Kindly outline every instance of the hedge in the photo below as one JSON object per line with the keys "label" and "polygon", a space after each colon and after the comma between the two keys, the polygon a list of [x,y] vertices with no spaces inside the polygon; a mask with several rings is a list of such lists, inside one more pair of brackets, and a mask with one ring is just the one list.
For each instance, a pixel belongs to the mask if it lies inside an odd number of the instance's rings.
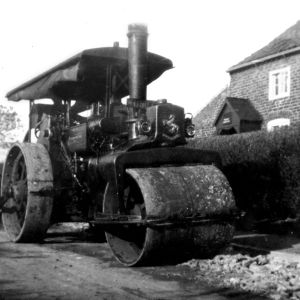
{"label": "hedge", "polygon": [[277,130],[271,133],[265,131],[261,131],[225,136],[217,136],[206,138],[199,138],[190,140],[188,146],[194,148],[205,150],[212,150],[216,151],[220,154],[222,161],[222,170],[231,184],[238,208],[245,211],[252,212],[258,218],[282,218],[300,216],[300,127],[294,128],[290,127]]}

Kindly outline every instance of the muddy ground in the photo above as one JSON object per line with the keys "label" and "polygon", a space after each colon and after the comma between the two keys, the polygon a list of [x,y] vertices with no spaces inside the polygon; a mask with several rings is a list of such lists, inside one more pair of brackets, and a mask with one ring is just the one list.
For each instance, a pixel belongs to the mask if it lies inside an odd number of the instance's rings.
{"label": "muddy ground", "polygon": [[141,299],[263,299],[267,299],[252,292],[245,291],[237,286],[233,288],[220,285],[219,278],[215,281],[204,276],[199,276],[199,268],[192,265],[165,266],[141,268],[125,268],[115,261],[106,243],[100,243],[84,231],[59,229],[54,227],[43,244],[14,244],[9,242],[4,232],[0,229],[0,299]]}

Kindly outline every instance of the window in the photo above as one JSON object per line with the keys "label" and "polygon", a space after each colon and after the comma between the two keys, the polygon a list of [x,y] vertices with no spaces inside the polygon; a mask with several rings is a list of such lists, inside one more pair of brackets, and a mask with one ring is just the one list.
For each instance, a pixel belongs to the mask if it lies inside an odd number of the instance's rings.
{"label": "window", "polygon": [[288,97],[290,94],[290,67],[280,69],[269,72],[269,100],[273,100],[285,97]]}
{"label": "window", "polygon": [[290,124],[290,119],[286,118],[279,118],[272,120],[267,123],[267,130],[270,131],[276,130],[278,128],[284,126],[289,126]]}

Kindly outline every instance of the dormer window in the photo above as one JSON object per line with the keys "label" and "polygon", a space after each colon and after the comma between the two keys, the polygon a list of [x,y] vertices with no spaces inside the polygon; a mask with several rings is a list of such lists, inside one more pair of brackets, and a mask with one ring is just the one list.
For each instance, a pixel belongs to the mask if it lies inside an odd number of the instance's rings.
{"label": "dormer window", "polygon": [[285,67],[287,68],[284,68],[272,71],[269,72],[269,100],[274,100],[290,96],[290,67]]}

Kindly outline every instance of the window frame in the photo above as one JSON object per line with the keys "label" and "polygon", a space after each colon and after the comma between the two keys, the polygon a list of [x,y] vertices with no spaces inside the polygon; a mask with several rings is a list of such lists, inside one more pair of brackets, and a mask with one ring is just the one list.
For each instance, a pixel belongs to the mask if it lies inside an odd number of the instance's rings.
{"label": "window frame", "polygon": [[[289,97],[290,95],[291,74],[291,70],[290,65],[286,67],[270,71],[269,74],[269,100],[274,100]],[[276,73],[277,74],[279,75],[275,77]],[[278,89],[277,93],[276,89]]]}
{"label": "window frame", "polygon": [[282,118],[278,118],[270,120],[267,124],[267,131],[272,132],[270,131],[274,131],[277,128],[286,126],[290,126],[291,122],[292,121],[288,118],[280,117]]}

